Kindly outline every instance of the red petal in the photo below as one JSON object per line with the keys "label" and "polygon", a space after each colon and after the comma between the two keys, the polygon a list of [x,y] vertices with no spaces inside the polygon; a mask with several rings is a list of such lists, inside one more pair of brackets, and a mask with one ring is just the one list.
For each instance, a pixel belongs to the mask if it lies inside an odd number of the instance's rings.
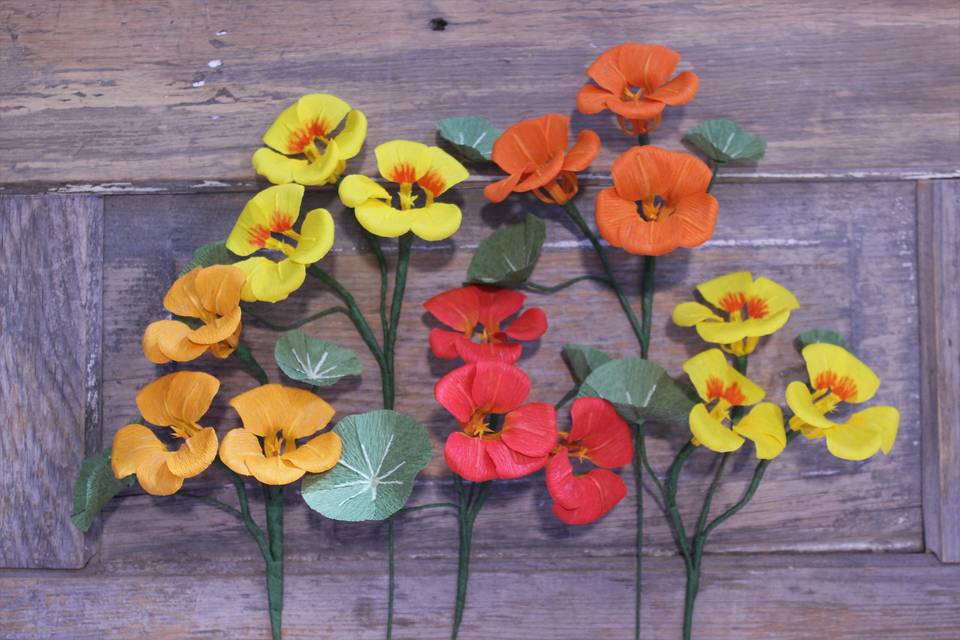
{"label": "red petal", "polygon": [[605,469],[595,469],[586,474],[574,477],[574,481],[581,490],[579,504],[571,508],[567,508],[556,502],[553,508],[554,515],[562,521],[572,525],[587,524],[604,516],[621,500],[625,497],[627,491],[625,483],[619,476]]}
{"label": "red petal", "polygon": [[473,363],[485,360],[501,361],[513,365],[519,358],[522,352],[522,346],[514,343],[475,343],[465,338],[457,343],[457,355],[466,362]]}
{"label": "red petal", "polygon": [[575,508],[582,500],[581,494],[582,490],[574,480],[573,469],[567,451],[563,450],[552,456],[546,466],[546,482],[548,491],[555,502],[566,508]]}
{"label": "red petal", "polygon": [[466,423],[472,416],[477,407],[473,397],[473,387],[477,372],[475,365],[470,364],[458,368],[445,375],[436,383],[434,392],[436,401],[454,416],[460,423]]}
{"label": "red petal", "polygon": [[505,414],[519,407],[526,399],[529,393],[531,385],[529,377],[521,370],[506,363],[495,361],[480,361],[473,365],[467,365],[475,368],[476,372],[472,384],[472,390],[471,395],[474,405],[489,413],[498,413]]}
{"label": "red petal", "polygon": [[478,321],[480,310],[480,305],[475,287],[463,287],[446,291],[431,298],[423,304],[424,308],[439,321],[456,330],[462,332],[472,331]]}
{"label": "red petal", "polygon": [[558,437],[556,418],[556,411],[553,405],[545,403],[531,403],[522,406],[506,415],[501,431],[502,440],[510,449],[527,456],[545,456],[556,446]]}
{"label": "red petal", "polygon": [[497,470],[491,458],[486,451],[488,442],[475,437],[471,437],[461,432],[454,432],[447,438],[444,449],[444,458],[449,468],[464,479],[474,482],[482,482],[497,479]]}
{"label": "red petal", "polygon": [[501,479],[513,479],[525,476],[540,470],[545,464],[547,459],[546,455],[537,457],[526,456],[513,450],[500,439],[484,441],[488,456],[492,459],[496,469],[497,476]]}
{"label": "red petal", "polygon": [[436,357],[444,359],[455,359],[458,355],[457,343],[464,341],[469,342],[461,333],[437,328],[433,328],[429,334],[429,342],[432,352]]}
{"label": "red petal", "polygon": [[599,398],[581,397],[574,402],[571,409],[572,427],[568,438],[569,442],[580,442],[586,447],[590,461],[598,466],[610,468],[623,466],[630,463],[633,457],[634,449],[629,425],[619,415],[610,403]]}
{"label": "red petal", "polygon": [[546,331],[548,327],[546,314],[541,308],[532,308],[526,310],[506,328],[505,332],[507,336],[516,340],[525,341],[531,341],[540,338]]}
{"label": "red petal", "polygon": [[479,305],[479,320],[488,330],[495,326],[499,329],[499,324],[518,311],[523,306],[526,296],[515,290],[490,287],[472,287],[475,289]]}

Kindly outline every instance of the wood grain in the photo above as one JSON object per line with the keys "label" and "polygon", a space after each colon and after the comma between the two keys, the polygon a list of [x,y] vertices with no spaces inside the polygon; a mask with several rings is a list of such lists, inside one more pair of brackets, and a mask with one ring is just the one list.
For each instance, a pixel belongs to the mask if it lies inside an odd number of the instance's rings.
{"label": "wood grain", "polygon": [[99,447],[101,374],[101,308],[103,213],[102,199],[86,196],[0,196],[0,431],[0,459],[4,468],[0,478],[0,567],[76,568],[84,566],[92,550],[89,540],[71,524],[73,480],[85,455]]}
{"label": "wood grain", "polygon": [[954,181],[920,182],[918,189],[918,255],[920,270],[920,286],[922,351],[923,481],[924,530],[927,545],[944,562],[960,562],[960,487],[956,481],[960,466],[960,337],[960,210],[960,183]]}
{"label": "wood grain", "polygon": [[[373,0],[345,5],[291,0],[264,8],[259,3],[182,0],[146,3],[11,1],[0,4],[0,65],[6,70],[0,79],[0,184],[16,190],[56,189],[98,191],[230,188],[255,181],[249,158],[276,114],[304,92],[334,92],[369,114],[368,148],[350,170],[374,171],[372,146],[396,137],[432,141],[436,118],[452,115],[484,115],[502,127],[525,117],[551,112],[571,113],[588,64],[604,49],[629,39],[666,43],[683,53],[681,68],[695,70],[703,81],[695,102],[669,110],[654,143],[679,149],[681,135],[702,119],[728,116],[769,141],[768,155],[759,166],[736,169],[738,175],[863,178],[958,174],[960,159],[960,16],[953,0],[913,2],[845,2],[841,12],[832,1],[582,3],[575,0],[552,2],[548,10],[531,2],[444,0],[423,4]],[[607,145],[593,170],[605,174],[612,158],[634,142],[618,133],[611,117],[574,115],[574,126],[597,128]],[[443,31],[433,27],[435,17],[447,22]]]}

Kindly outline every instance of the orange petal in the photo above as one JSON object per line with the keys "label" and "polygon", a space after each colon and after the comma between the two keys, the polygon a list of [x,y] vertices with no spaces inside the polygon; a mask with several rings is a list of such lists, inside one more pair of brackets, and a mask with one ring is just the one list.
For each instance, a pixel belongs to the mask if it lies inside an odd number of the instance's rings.
{"label": "orange petal", "polygon": [[177,451],[168,456],[167,465],[171,473],[182,478],[194,477],[204,471],[213,461],[217,457],[218,443],[216,431],[211,427],[207,427],[186,439]]}
{"label": "orange petal", "polygon": [[151,323],[145,331],[143,338],[143,348],[145,357],[154,364],[162,364],[175,360],[179,362],[188,362],[202,355],[207,349],[206,345],[198,344],[191,342],[188,337],[192,331],[189,326],[181,322],[172,320],[162,320]]}
{"label": "orange petal", "polygon": [[164,307],[170,312],[180,316],[189,317],[200,317],[200,312],[193,292],[194,282],[202,268],[198,267],[174,281],[163,300]]}
{"label": "orange petal", "polygon": [[647,99],[658,101],[671,105],[680,105],[692,100],[698,90],[699,82],[698,76],[694,73],[690,71],[684,71],[669,82],[660,87],[646,96]]}
{"label": "orange petal", "polygon": [[191,331],[188,337],[191,342],[202,345],[211,345],[225,340],[234,334],[237,330],[240,324],[242,312],[239,306],[235,306],[232,310],[222,317],[217,317],[195,330]]}
{"label": "orange petal", "polygon": [[224,359],[230,356],[236,349],[239,343],[239,339],[242,329],[242,323],[237,326],[236,331],[226,339],[220,342],[210,345],[209,351],[215,358]]}
{"label": "orange petal", "polygon": [[149,494],[157,496],[165,496],[174,494],[182,487],[183,478],[175,475],[169,470],[167,462],[173,454],[169,452],[159,452],[152,455],[139,466],[137,472],[137,479],[142,488]]}
{"label": "orange petal", "polygon": [[603,88],[617,96],[621,95],[627,85],[627,81],[620,67],[619,55],[625,45],[619,45],[602,53],[590,66],[587,70],[587,75]]}
{"label": "orange petal", "polygon": [[579,112],[585,114],[595,114],[600,112],[607,108],[607,101],[612,98],[617,99],[616,95],[602,88],[590,84],[582,86],[576,97],[576,105]]}
{"label": "orange petal", "polygon": [[655,118],[661,114],[665,107],[665,103],[658,101],[644,99],[634,100],[618,100],[610,98],[607,102],[607,107],[614,113],[629,119],[636,120],[650,120]]}
{"label": "orange petal", "polygon": [[636,202],[622,198],[614,188],[605,188],[598,193],[595,206],[597,227],[602,237],[613,246],[622,247],[624,243],[623,236],[631,234],[633,229],[643,221],[639,214]]}
{"label": "orange petal", "polygon": [[285,485],[294,482],[299,479],[305,474],[304,470],[297,468],[286,463],[278,455],[262,458],[250,457],[245,461],[250,472],[256,479],[265,484],[276,485]]}
{"label": "orange petal", "polygon": [[182,371],[164,376],[148,384],[138,393],[136,401],[141,413],[147,421],[160,426],[169,426],[177,422],[193,423],[206,413],[219,388],[219,381],[211,375],[201,372]]}
{"label": "orange petal", "polygon": [[537,167],[537,170],[529,174],[521,180],[513,190],[520,192],[530,191],[543,186],[554,180],[560,172],[563,164],[564,154],[560,152],[555,155],[545,164]]}
{"label": "orange petal", "polygon": [[284,454],[282,458],[287,464],[311,473],[322,473],[332,468],[339,462],[342,451],[342,443],[340,438],[336,433],[328,432],[316,437],[292,451]]}
{"label": "orange petal", "polygon": [[262,437],[270,436],[282,431],[285,439],[306,437],[328,425],[335,412],[333,408],[318,396],[306,390],[274,384],[268,384],[250,390],[231,399],[230,404],[240,415],[244,428]]}
{"label": "orange petal", "polygon": [[149,428],[140,424],[128,424],[117,431],[113,439],[111,455],[111,463],[114,474],[117,478],[124,478],[136,472],[137,468],[157,452],[166,452],[167,448]]}
{"label": "orange petal", "polygon": [[221,316],[226,316],[239,306],[240,295],[245,279],[245,273],[232,265],[214,265],[203,269],[198,273],[194,282],[194,287],[201,304],[207,310]]}
{"label": "orange petal", "polygon": [[576,172],[584,170],[592,163],[599,153],[601,144],[599,136],[592,130],[587,129],[580,132],[574,145],[566,154],[562,167],[562,171],[571,171]]}
{"label": "orange petal", "polygon": [[520,180],[521,174],[512,174],[507,177],[487,185],[484,189],[484,194],[487,199],[494,203],[498,203],[504,200],[513,192]]}
{"label": "orange petal", "polygon": [[667,222],[675,225],[681,238],[680,245],[686,248],[691,248],[701,245],[712,237],[718,215],[719,203],[712,195],[702,193],[687,196],[680,201],[673,215],[668,218]]}
{"label": "orange petal", "polygon": [[242,428],[237,428],[229,431],[223,439],[220,445],[219,453],[221,461],[229,468],[239,474],[247,476],[252,475],[247,466],[247,460],[254,458],[265,458],[259,439],[252,432]]}
{"label": "orange petal", "polygon": [[617,64],[625,79],[631,86],[642,88],[645,95],[649,94],[667,82],[680,59],[680,55],[675,51],[661,45],[628,43],[619,47],[617,58]]}

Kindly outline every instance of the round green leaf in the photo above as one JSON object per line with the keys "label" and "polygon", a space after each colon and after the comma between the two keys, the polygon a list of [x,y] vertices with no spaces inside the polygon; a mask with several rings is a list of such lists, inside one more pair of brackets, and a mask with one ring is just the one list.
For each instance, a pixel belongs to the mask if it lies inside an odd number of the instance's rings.
{"label": "round green leaf", "polygon": [[481,242],[473,256],[467,272],[467,282],[510,287],[521,286],[528,279],[537,263],[545,237],[546,225],[540,218],[528,213],[523,222],[505,227],[494,232]]}
{"label": "round green leaf", "polygon": [[338,465],[324,474],[307,474],[301,484],[301,492],[307,505],[328,518],[347,521],[382,520],[389,517],[405,505],[411,493],[415,477],[428,463],[432,455],[432,446],[426,430],[411,417],[391,410],[381,410],[345,417],[332,430],[340,436],[343,444],[343,451]]}
{"label": "round green leaf", "polygon": [[451,144],[464,160],[476,162],[490,161],[494,141],[500,136],[502,132],[485,119],[478,117],[452,117],[442,119],[437,122],[437,130],[441,137]]}
{"label": "round green leaf", "polygon": [[739,125],[732,121],[724,119],[702,121],[683,138],[704,153],[709,159],[721,164],[739,160],[754,161],[761,159],[765,155],[766,143],[762,138],[753,136],[745,132]]}
{"label": "round green leaf", "polygon": [[579,395],[602,398],[612,403],[624,419],[633,424],[649,420],[679,424],[686,424],[690,412],[696,401],[689,391],[668,375],[664,369],[652,361],[639,358],[626,358],[611,361],[600,366],[590,373],[581,385]]}
{"label": "round green leaf", "polygon": [[298,328],[285,334],[276,342],[275,353],[275,360],[283,372],[290,378],[316,386],[330,386],[345,376],[362,374],[362,366],[353,352],[317,338],[308,336]]}
{"label": "round green leaf", "polygon": [[802,351],[803,348],[811,344],[820,343],[827,343],[836,345],[846,350],[850,350],[846,342],[838,333],[828,330],[815,329],[805,332],[797,336],[795,342],[795,346],[798,351]]}
{"label": "round green leaf", "polygon": [[575,379],[578,383],[583,382],[593,370],[612,360],[611,356],[602,351],[586,345],[572,344],[566,344],[563,348],[563,353],[568,364]]}

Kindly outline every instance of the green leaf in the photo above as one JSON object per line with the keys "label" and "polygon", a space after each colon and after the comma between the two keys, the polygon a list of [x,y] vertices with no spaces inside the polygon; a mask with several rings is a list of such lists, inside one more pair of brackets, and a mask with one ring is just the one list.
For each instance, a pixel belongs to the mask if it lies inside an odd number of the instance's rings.
{"label": "green leaf", "polygon": [[695,401],[687,389],[668,375],[664,369],[655,363],[641,358],[626,358],[611,361],[600,366],[591,373],[581,385],[579,395],[603,398],[611,402],[626,421],[636,423],[648,420],[685,424]]}
{"label": "green leaf", "polygon": [[818,329],[805,332],[797,336],[794,343],[796,350],[801,351],[805,347],[811,344],[820,343],[827,343],[839,346],[849,351],[849,347],[844,339],[838,333],[828,330],[823,330]]}
{"label": "green leaf", "polygon": [[356,376],[361,374],[362,366],[353,352],[320,339],[308,336],[302,330],[296,329],[285,334],[277,341],[274,354],[276,362],[284,373],[290,378],[319,387],[332,385],[345,376]]}
{"label": "green leaf", "polygon": [[182,276],[198,267],[205,267],[220,264],[232,264],[238,262],[241,258],[227,249],[225,245],[225,241],[219,241],[201,246],[194,251],[191,258],[180,271],[179,275]]}
{"label": "green leaf", "polygon": [[569,365],[574,378],[578,383],[582,383],[589,375],[592,371],[613,359],[613,357],[602,351],[586,345],[572,344],[566,344],[563,348],[563,353]]}
{"label": "green leaf", "polygon": [[513,287],[521,286],[530,276],[539,258],[546,232],[546,225],[540,218],[528,213],[522,222],[495,231],[482,241],[472,258],[467,274],[467,282]]}
{"label": "green leaf", "polygon": [[135,477],[131,475],[121,479],[116,479],[113,473],[110,459],[111,448],[84,459],[74,486],[74,503],[73,512],[70,517],[74,525],[83,532],[88,531],[98,513],[107,502],[123,489],[133,485]]}
{"label": "green leaf", "polygon": [[485,119],[478,117],[452,117],[440,119],[437,123],[437,130],[442,138],[451,144],[463,159],[474,162],[490,161],[494,141],[500,136],[502,132]]}
{"label": "green leaf", "polygon": [[391,410],[380,410],[345,417],[332,430],[342,438],[343,450],[339,464],[324,474],[307,474],[301,484],[301,493],[309,507],[329,518],[347,521],[382,520],[389,517],[405,505],[411,493],[415,477],[428,463],[432,455],[432,446],[426,430],[411,417]]}
{"label": "green leaf", "polygon": [[723,119],[703,121],[685,135],[684,139],[696,147],[714,162],[722,164],[739,160],[755,161],[761,159],[765,155],[766,143],[762,138],[753,136],[745,132],[739,125],[732,121]]}

